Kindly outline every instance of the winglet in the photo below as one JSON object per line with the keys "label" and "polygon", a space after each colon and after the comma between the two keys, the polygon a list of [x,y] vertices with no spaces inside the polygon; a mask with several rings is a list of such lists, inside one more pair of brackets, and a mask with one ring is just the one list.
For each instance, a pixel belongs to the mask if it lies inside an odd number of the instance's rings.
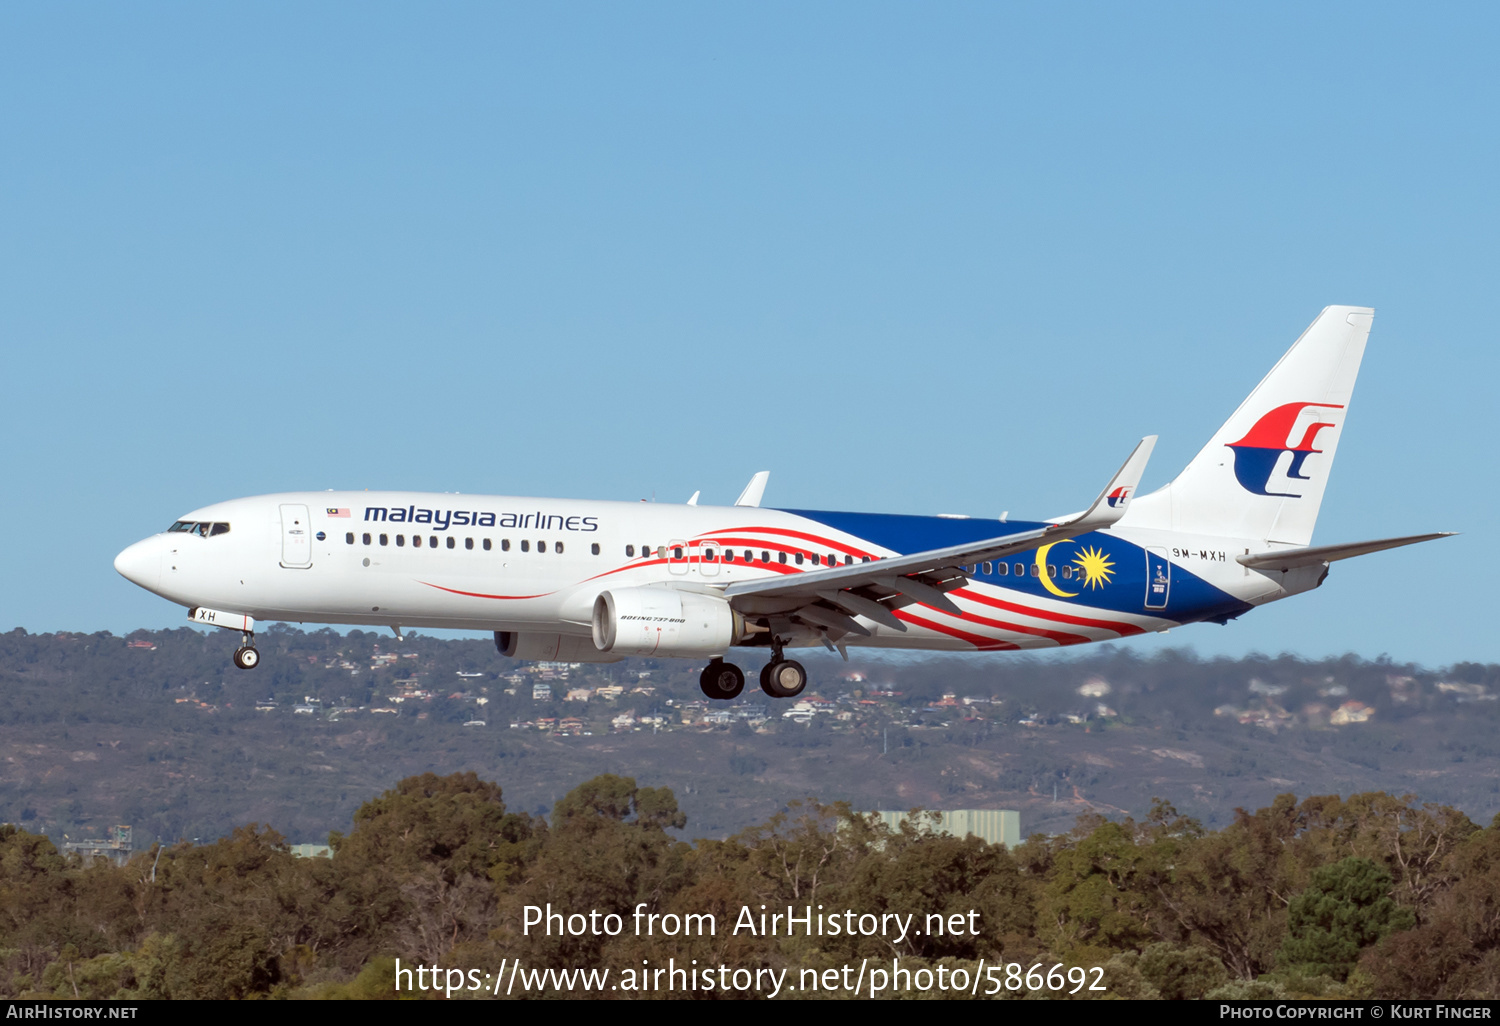
{"label": "winglet", "polygon": [[697,505],[701,490],[695,490],[691,497],[687,500],[686,505],[693,506]]}
{"label": "winglet", "polygon": [[1082,513],[1059,521],[1057,526],[1084,527],[1089,530],[1097,530],[1110,526],[1123,517],[1133,498],[1157,440],[1157,435],[1144,437],[1119,470],[1089,508]]}
{"label": "winglet", "polygon": [[738,507],[759,507],[769,478],[769,471],[761,471],[754,474],[750,481],[734,504]]}

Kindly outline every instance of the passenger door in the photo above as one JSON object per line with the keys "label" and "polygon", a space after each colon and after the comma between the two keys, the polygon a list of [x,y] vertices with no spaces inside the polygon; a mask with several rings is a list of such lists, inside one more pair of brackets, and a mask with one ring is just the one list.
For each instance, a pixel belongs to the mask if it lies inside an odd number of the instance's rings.
{"label": "passenger door", "polygon": [[288,568],[310,568],[312,561],[312,542],[309,509],[306,505],[284,504],[280,506],[282,541],[281,566]]}
{"label": "passenger door", "polygon": [[1145,604],[1147,610],[1164,610],[1169,602],[1171,565],[1163,548],[1152,547],[1146,549],[1147,574]]}

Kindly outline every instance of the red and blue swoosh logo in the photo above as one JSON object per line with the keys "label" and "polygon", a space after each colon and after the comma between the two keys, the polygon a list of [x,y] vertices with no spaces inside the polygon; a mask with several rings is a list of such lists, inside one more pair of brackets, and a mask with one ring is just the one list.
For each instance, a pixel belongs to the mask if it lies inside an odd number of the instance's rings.
{"label": "red and blue swoosh logo", "polygon": [[1307,456],[1324,451],[1314,447],[1320,431],[1335,426],[1336,422],[1319,416],[1306,426],[1297,442],[1291,443],[1291,434],[1304,410],[1311,408],[1328,411],[1344,409],[1341,405],[1305,402],[1294,402],[1277,407],[1260,417],[1241,440],[1227,444],[1234,454],[1234,473],[1241,486],[1253,494],[1269,496],[1300,498],[1301,492],[1269,491],[1271,478],[1283,454],[1290,453],[1292,457],[1286,473],[1286,480],[1311,480],[1302,470]]}

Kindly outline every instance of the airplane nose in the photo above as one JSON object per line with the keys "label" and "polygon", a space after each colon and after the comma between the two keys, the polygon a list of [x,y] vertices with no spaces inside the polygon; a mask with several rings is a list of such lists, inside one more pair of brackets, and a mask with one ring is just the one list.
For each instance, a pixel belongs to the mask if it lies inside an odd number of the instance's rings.
{"label": "airplane nose", "polygon": [[118,554],[113,564],[118,573],[133,583],[149,590],[155,590],[160,581],[162,556],[161,549],[154,537],[133,544]]}

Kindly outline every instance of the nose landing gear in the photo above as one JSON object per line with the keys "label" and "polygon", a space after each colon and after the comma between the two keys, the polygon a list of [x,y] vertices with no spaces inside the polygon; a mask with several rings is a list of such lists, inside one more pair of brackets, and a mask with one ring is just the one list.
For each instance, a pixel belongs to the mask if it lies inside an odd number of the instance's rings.
{"label": "nose landing gear", "polygon": [[260,656],[253,643],[254,633],[248,631],[243,633],[241,646],[237,649],[233,657],[234,665],[238,668],[244,670],[254,669],[260,663]]}
{"label": "nose landing gear", "polygon": [[738,696],[743,690],[745,679],[743,671],[736,665],[724,662],[721,658],[714,658],[700,675],[700,687],[705,696],[715,700],[729,700]]}

